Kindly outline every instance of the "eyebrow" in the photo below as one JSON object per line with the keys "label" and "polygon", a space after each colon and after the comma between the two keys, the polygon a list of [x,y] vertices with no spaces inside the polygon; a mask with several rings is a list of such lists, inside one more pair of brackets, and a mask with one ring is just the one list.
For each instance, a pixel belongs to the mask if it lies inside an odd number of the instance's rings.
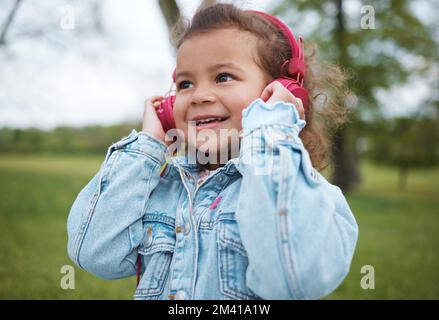
{"label": "eyebrow", "polygon": [[[223,67],[227,67],[241,71],[243,71],[239,66],[232,62],[229,62],[225,63],[221,63],[215,64],[207,68],[209,72],[219,69]],[[188,76],[192,74],[190,71],[181,71],[183,72],[179,72],[176,74],[176,78],[180,77],[181,76]]]}

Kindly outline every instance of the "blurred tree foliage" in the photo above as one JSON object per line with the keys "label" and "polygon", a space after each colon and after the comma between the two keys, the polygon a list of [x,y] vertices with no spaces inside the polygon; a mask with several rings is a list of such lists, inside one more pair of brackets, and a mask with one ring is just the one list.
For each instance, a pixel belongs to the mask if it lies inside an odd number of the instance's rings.
{"label": "blurred tree foliage", "polygon": [[[380,163],[399,167],[400,174],[400,187],[404,187],[407,173],[411,168],[438,164],[439,56],[438,44],[439,39],[438,24],[421,18],[414,14],[413,6],[424,4],[424,11],[439,12],[439,2],[396,0],[371,1],[359,2],[342,0],[307,1],[284,0],[271,12],[290,25],[295,33],[303,35],[307,43],[314,42],[319,45],[318,56],[322,59],[338,63],[353,75],[349,86],[359,98],[350,126],[344,127],[337,133],[334,143],[334,171],[332,181],[347,191],[359,181],[357,162],[360,154]],[[0,128],[0,152],[29,153],[92,153],[103,154],[112,143],[129,134],[133,128],[140,132],[141,123],[127,123],[108,127],[94,126],[79,128],[58,127],[50,132],[36,129],[26,129]],[[422,75],[432,89],[433,95],[424,101],[419,101],[419,110],[414,114],[406,117],[384,118],[381,109],[387,103],[377,99],[376,90],[387,90],[413,79]],[[180,11],[176,1],[157,1],[169,28],[175,23]],[[367,11],[363,11],[366,5],[373,8],[374,29],[361,28],[361,22]],[[358,137],[367,142],[361,151],[358,147]],[[214,4],[215,0],[203,0],[203,5]],[[3,41],[8,27],[5,23],[2,34]]]}
{"label": "blurred tree foliage", "polygon": [[64,127],[58,127],[51,131],[46,131],[33,128],[31,129],[0,128],[0,153],[25,153],[72,154],[101,154],[105,153],[109,146],[113,143],[128,135],[134,129],[140,132],[141,128],[141,123],[126,123],[126,124],[110,126],[89,126],[80,128]]}
{"label": "blurred tree foliage", "polygon": [[407,177],[410,169],[419,168],[424,168],[439,165],[439,110],[437,107],[431,112],[416,117],[398,117],[391,119],[382,119],[369,124],[367,128],[367,147],[364,155],[380,164],[389,165],[397,167],[399,172],[399,188],[402,192],[407,186]]}
{"label": "blurred tree foliage", "polygon": [[[303,35],[306,41],[318,43],[318,56],[322,59],[338,63],[353,75],[349,86],[358,97],[358,103],[354,110],[351,125],[341,128],[335,136],[333,147],[334,168],[332,182],[347,190],[351,189],[360,179],[357,168],[358,151],[356,142],[359,137],[367,133],[359,129],[369,127],[366,123],[377,121],[382,117],[380,102],[377,98],[376,92],[380,89],[387,90],[394,86],[403,84],[417,76],[428,76],[437,77],[438,63],[438,41],[437,24],[427,19],[422,19],[415,13],[414,6],[423,5],[422,13],[431,18],[431,12],[438,11],[438,3],[423,1],[393,0],[373,1],[353,1],[341,0],[307,1],[285,0],[272,11],[292,27],[293,31]],[[418,101],[421,109],[423,101]]]}

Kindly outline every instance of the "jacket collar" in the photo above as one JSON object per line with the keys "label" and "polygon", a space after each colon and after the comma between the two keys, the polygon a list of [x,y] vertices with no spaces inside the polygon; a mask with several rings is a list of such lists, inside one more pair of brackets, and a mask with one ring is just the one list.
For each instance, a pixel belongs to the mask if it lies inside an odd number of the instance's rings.
{"label": "jacket collar", "polygon": [[[167,159],[167,161],[170,165],[165,174],[166,175],[170,175],[177,174],[179,177],[179,171],[178,173],[179,168],[188,172],[193,173],[198,171],[199,167],[196,163],[190,156],[186,155],[182,155],[178,156],[174,156]],[[233,158],[229,159],[225,165],[216,169],[212,174],[218,174],[223,173],[232,176],[239,173],[239,158]]]}

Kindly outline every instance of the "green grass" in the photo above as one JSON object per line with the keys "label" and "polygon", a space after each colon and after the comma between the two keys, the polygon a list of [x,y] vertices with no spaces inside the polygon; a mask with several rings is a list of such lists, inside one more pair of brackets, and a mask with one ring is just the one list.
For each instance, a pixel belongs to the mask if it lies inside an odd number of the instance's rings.
{"label": "green grass", "polygon": [[[409,173],[408,189],[401,193],[397,187],[397,172],[388,168],[366,165],[362,165],[363,180],[362,187],[348,196],[348,200],[359,224],[360,234],[350,273],[344,282],[329,298],[338,299],[350,298],[359,299],[439,299],[438,277],[439,273],[439,255],[437,249],[439,242],[439,169],[431,170],[419,170]],[[363,290],[360,285],[361,277],[365,276],[360,272],[362,265],[372,265],[375,270],[375,290]]]}
{"label": "green grass", "polygon": [[[131,299],[135,288],[135,278],[107,281],[99,279],[77,267],[68,257],[66,246],[67,240],[66,223],[69,210],[77,194],[88,181],[97,171],[103,158],[73,157],[22,157],[1,155],[0,160],[0,232],[2,241],[0,243],[0,299]],[[65,275],[60,273],[62,265],[75,265],[75,290],[63,290],[60,285],[61,278]]]}
{"label": "green grass", "polygon": [[[60,271],[63,265],[74,265],[66,254],[66,221],[69,210],[79,191],[98,170],[103,157],[26,156],[0,155],[0,299],[131,299],[135,288],[135,277],[111,281],[98,279],[75,266],[75,290],[63,290],[60,285],[62,275]],[[401,193],[397,188],[397,170],[364,164],[362,168],[363,182],[360,188],[347,196],[360,228],[360,235],[349,275],[338,289],[326,299],[439,299],[438,275],[439,265],[438,245],[439,235],[439,168],[432,170],[419,170],[409,173],[407,190]],[[375,290],[363,290],[360,285],[362,275],[360,271],[363,265],[372,265],[375,270]]]}

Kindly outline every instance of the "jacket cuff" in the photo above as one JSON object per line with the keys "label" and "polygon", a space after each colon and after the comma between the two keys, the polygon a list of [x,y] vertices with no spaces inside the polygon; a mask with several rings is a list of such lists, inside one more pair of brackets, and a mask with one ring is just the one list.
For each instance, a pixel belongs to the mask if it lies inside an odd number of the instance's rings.
{"label": "jacket cuff", "polygon": [[242,111],[242,126],[244,135],[260,127],[268,125],[278,125],[291,127],[295,127],[295,131],[299,132],[306,126],[306,121],[301,119],[297,110],[294,104],[282,101],[278,101],[273,104],[264,102],[260,97],[252,102],[249,106]]}
{"label": "jacket cuff", "polygon": [[119,149],[130,150],[136,151],[140,153],[144,154],[152,158],[160,165],[161,165],[165,162],[166,158],[167,145],[151,135],[145,132],[137,132],[134,128],[131,133],[126,137],[115,143],[110,146],[111,151]]}

